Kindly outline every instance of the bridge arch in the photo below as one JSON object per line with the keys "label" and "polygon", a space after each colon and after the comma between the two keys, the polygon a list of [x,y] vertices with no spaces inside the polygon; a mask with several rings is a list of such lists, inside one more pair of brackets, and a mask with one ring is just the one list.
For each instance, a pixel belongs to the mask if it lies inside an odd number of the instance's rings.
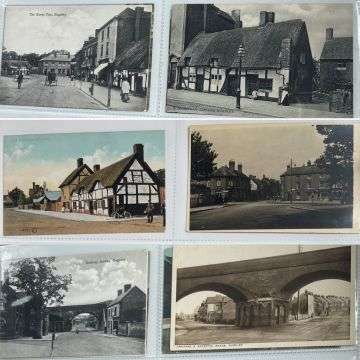
{"label": "bridge arch", "polygon": [[327,269],[329,270],[321,270],[307,273],[293,279],[289,282],[281,289],[281,293],[284,297],[289,298],[297,291],[307,285],[317,281],[326,280],[341,280],[349,282],[351,281],[350,272],[337,270]]}
{"label": "bridge arch", "polygon": [[186,290],[181,291],[177,291],[177,301],[181,300],[184,297],[197,292],[206,291],[211,291],[220,293],[232,299],[234,302],[245,301],[248,299],[248,294],[243,290],[233,286],[224,283],[214,282],[207,282],[196,285],[192,287],[186,288]]}

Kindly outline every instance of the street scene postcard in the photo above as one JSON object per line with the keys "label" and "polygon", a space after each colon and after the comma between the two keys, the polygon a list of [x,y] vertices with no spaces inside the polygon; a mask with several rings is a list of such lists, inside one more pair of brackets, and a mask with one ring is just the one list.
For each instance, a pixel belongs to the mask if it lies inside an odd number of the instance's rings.
{"label": "street scene postcard", "polygon": [[313,118],[352,117],[353,111],[353,8],[351,3],[322,3],[303,4],[295,3],[249,4],[226,3],[204,4],[178,4],[172,5],[168,61],[167,112],[205,114],[239,117],[282,117],[286,118],[305,117]]}
{"label": "street scene postcard", "polygon": [[34,235],[116,233],[143,233],[164,232],[166,219],[165,198],[165,131],[140,131],[48,134],[34,135],[13,135],[4,137],[3,180],[3,221],[4,235]]}
{"label": "street scene postcard", "polygon": [[147,111],[149,100],[153,14],[153,5],[125,5],[120,5],[14,6],[6,6],[5,10],[0,81],[0,105],[10,105],[40,107],[127,111]]}
{"label": "street scene postcard", "polygon": [[9,251],[4,250],[1,264],[0,293],[1,304],[0,313],[0,359],[61,358],[91,358],[140,355],[145,353],[145,340],[147,324],[148,251],[129,251],[34,258],[17,258]]}
{"label": "street scene postcard", "polygon": [[354,345],[356,341],[355,319],[356,297],[356,246],[276,245],[223,245],[221,246],[176,246],[173,250],[172,278],[171,333],[170,351],[218,350],[225,349],[312,347]]}
{"label": "street scene postcard", "polygon": [[193,125],[189,129],[189,162],[188,231],[265,231],[356,232],[359,228],[358,185],[359,163],[357,144],[359,134],[357,125],[313,125],[309,123],[285,124],[256,124],[222,124]]}

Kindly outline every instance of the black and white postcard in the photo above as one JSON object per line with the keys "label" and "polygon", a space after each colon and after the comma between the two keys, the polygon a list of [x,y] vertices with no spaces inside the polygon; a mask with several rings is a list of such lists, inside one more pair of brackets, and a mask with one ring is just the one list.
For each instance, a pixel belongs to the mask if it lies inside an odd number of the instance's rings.
{"label": "black and white postcard", "polygon": [[358,215],[358,161],[356,149],[358,136],[356,125],[313,125],[309,123],[285,124],[263,124],[259,125],[225,123],[193,125],[189,129],[189,168],[188,227],[190,231],[288,231],[353,232],[359,228]]}
{"label": "black and white postcard", "polygon": [[236,349],[247,348],[303,347],[352,345],[356,342],[355,329],[355,307],[356,247],[344,246],[327,246],[307,245],[303,246],[269,245],[248,245],[194,246],[175,246],[173,252],[171,326],[171,351]]}
{"label": "black and white postcard", "polygon": [[210,4],[177,4],[172,6],[170,30],[167,103],[167,112],[205,114],[251,118],[261,117],[308,118],[352,117],[353,109],[353,9],[350,3],[334,3],[328,4],[314,3],[302,4],[294,3],[242,4],[229,2]]}
{"label": "black and white postcard", "polygon": [[11,359],[83,357],[103,356],[138,355],[144,354],[147,317],[148,259],[148,252],[140,250],[37,258],[13,258],[11,251],[7,255],[5,249],[1,263],[0,294],[1,301],[0,318],[0,346],[2,359]]}
{"label": "black and white postcard", "polygon": [[104,109],[122,111],[147,111],[149,102],[153,9],[153,5],[102,5],[30,6],[6,6],[5,11],[5,20],[0,82],[0,104],[39,107],[85,109]]}

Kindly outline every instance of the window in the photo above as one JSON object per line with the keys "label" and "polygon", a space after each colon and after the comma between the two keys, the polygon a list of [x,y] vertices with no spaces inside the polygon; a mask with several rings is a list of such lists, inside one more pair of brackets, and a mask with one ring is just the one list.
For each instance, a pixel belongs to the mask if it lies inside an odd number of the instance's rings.
{"label": "window", "polygon": [[110,32],[110,27],[111,26],[107,27],[107,38],[109,38]]}
{"label": "window", "polygon": [[190,66],[191,57],[185,57],[185,66]]}
{"label": "window", "polygon": [[189,82],[194,82],[195,84],[196,80],[196,75],[189,75]]}
{"label": "window", "polygon": [[211,58],[210,61],[210,66],[213,67],[218,67],[218,58]]}
{"label": "window", "polygon": [[259,89],[263,90],[267,90],[272,91],[273,87],[273,80],[271,79],[267,79],[259,78]]}
{"label": "window", "polygon": [[343,71],[347,69],[346,64],[345,62],[339,62],[337,65],[336,70],[338,70]]}
{"label": "window", "polygon": [[101,50],[100,55],[102,58],[103,54],[103,45],[101,45]]}
{"label": "window", "polygon": [[101,38],[102,42],[104,39],[104,31],[103,29],[101,35],[102,33]]}
{"label": "window", "polygon": [[305,53],[301,53],[300,56],[300,63],[302,64],[306,64],[306,54]]}
{"label": "window", "polygon": [[97,210],[97,202],[95,199],[93,202],[93,206],[94,210]]}
{"label": "window", "polygon": [[233,186],[233,181],[229,181],[228,184],[229,186]]}
{"label": "window", "polygon": [[108,56],[109,54],[109,42],[107,42],[106,45],[106,54],[104,55]]}
{"label": "window", "polygon": [[103,200],[105,199],[101,200],[101,208],[104,209],[105,209],[106,205],[105,207],[105,200]]}
{"label": "window", "polygon": [[217,186],[220,187],[221,185],[221,181],[219,179],[217,182]]}

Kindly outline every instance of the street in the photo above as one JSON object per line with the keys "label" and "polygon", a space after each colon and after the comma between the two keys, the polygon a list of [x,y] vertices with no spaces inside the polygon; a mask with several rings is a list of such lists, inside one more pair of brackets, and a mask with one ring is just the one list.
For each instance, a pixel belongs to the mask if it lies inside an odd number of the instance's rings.
{"label": "street", "polygon": [[349,316],[335,316],[326,318],[315,318],[296,322],[292,322],[274,327],[265,327],[241,329],[235,326],[225,326],[219,325],[201,326],[203,323],[197,323],[193,320],[177,321],[176,338],[176,345],[182,345],[197,344],[201,345],[210,344],[230,344],[253,343],[278,342],[337,340],[345,340],[349,339],[350,331],[350,323]]}
{"label": "street", "polygon": [[133,218],[128,221],[117,221],[117,219],[105,221],[105,217],[91,215],[95,221],[79,221],[44,215],[27,212],[18,211],[9,208],[4,210],[4,234],[8,236],[15,235],[40,235],[63,234],[86,234],[109,233],[126,233],[157,232],[163,232],[162,217],[155,217],[153,223],[148,224],[146,219],[142,218],[138,219]]}
{"label": "street", "polygon": [[[94,84],[93,97],[89,90],[91,83],[76,80],[71,81],[69,77],[57,76],[58,85],[45,86],[45,76],[33,74],[24,77],[23,85],[19,90],[14,77],[0,77],[0,104],[9,105],[63,108],[86,109],[103,109],[107,110],[107,104],[108,88]],[[109,109],[123,111],[145,111],[147,108],[147,97],[137,97],[130,95],[130,99],[128,103],[121,102],[120,93],[118,89],[112,87],[111,92],[111,101]]]}
{"label": "street", "polygon": [[235,97],[220,94],[200,92],[185,90],[180,90],[168,89],[167,96],[167,112],[175,112],[205,114],[241,117],[278,117],[295,118],[300,117],[312,118],[351,117],[349,114],[330,112],[328,103],[302,103],[290,104],[290,106],[279,106],[277,102],[261,100],[253,100],[249,98],[241,98],[241,110],[235,108],[236,101]]}
{"label": "street", "polygon": [[72,332],[64,333],[57,333],[53,350],[51,350],[51,340],[45,339],[41,340],[25,339],[17,339],[5,341],[0,341],[1,354],[0,358],[23,358],[27,359],[31,357],[51,358],[62,357],[76,357],[99,356],[136,355],[143,354],[145,349],[144,340],[142,339],[109,335],[97,331],[95,332],[80,332],[76,334]]}
{"label": "street", "polygon": [[340,205],[326,204],[322,205],[304,204],[275,203],[264,201],[254,202],[234,205],[211,209],[205,211],[191,212],[190,217],[190,230],[233,230],[250,229],[254,230],[265,229],[298,229],[331,228],[352,228],[352,213],[353,207],[350,205]]}

